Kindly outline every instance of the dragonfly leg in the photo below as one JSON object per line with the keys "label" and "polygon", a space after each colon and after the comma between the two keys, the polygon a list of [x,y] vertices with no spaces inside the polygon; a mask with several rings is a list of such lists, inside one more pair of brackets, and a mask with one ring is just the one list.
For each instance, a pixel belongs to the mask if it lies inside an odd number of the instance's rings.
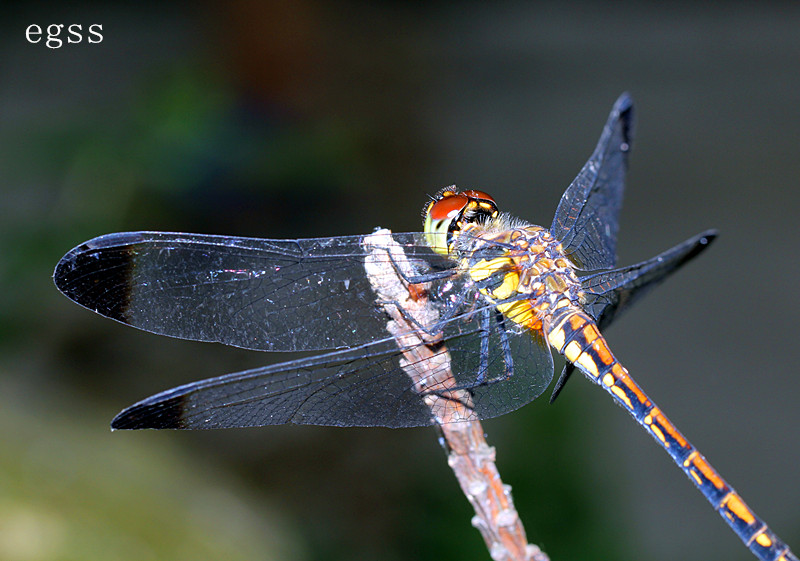
{"label": "dragonfly leg", "polygon": [[491,310],[488,307],[481,312],[480,329],[480,361],[477,375],[475,381],[476,386],[485,383],[489,363],[489,345],[492,326]]}
{"label": "dragonfly leg", "polygon": [[500,311],[495,309],[495,318],[497,323],[504,363],[504,373],[498,380],[507,380],[513,376],[513,360],[509,337],[506,330],[505,317]]}
{"label": "dragonfly leg", "polygon": [[404,319],[413,325],[417,329],[428,335],[435,335],[439,331],[435,326],[439,323],[438,319],[434,326],[430,327],[424,325],[417,320],[414,315],[410,312],[397,300],[386,300],[384,301],[376,301],[381,307],[392,306],[402,315]]}
{"label": "dragonfly leg", "polygon": [[447,269],[440,271],[434,271],[421,274],[411,274],[403,270],[404,269],[395,259],[391,251],[386,252],[393,267],[399,276],[408,284],[421,284],[437,280],[445,279],[456,276],[457,272],[457,269]]}
{"label": "dragonfly leg", "polygon": [[[459,384],[449,390],[464,390],[469,391],[479,386],[487,386],[510,379],[514,375],[512,351],[503,313],[493,308],[487,308],[481,311],[481,323],[479,332],[481,340],[480,345],[480,360],[476,377],[470,382]],[[490,359],[490,337],[493,329],[497,329],[503,360],[503,372],[492,378],[488,378]],[[494,325],[491,317],[494,312]]]}
{"label": "dragonfly leg", "polygon": [[[484,386],[508,380],[513,376],[513,359],[509,337],[506,328],[505,317],[499,310],[488,308],[482,312],[481,325],[481,360],[476,378],[466,389],[477,386]],[[492,328],[491,321],[494,311],[494,327],[497,331],[503,358],[503,372],[492,378],[487,378],[489,363],[489,339]]]}
{"label": "dragonfly leg", "polygon": [[410,313],[405,308],[398,300],[380,300],[376,302],[381,306],[394,306],[404,318],[415,327],[427,335],[434,337],[441,333],[444,325],[458,315],[460,311],[467,317],[473,313],[475,309],[469,309],[465,311],[461,310],[469,294],[465,291],[464,293],[460,294],[455,302],[447,305],[443,313],[440,314],[436,322],[429,326],[423,325]]}

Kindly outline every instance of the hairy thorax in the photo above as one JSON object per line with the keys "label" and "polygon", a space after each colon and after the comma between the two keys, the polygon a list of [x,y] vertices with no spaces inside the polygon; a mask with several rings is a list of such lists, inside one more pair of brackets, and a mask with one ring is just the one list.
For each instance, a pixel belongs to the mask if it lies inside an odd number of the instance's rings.
{"label": "hairy thorax", "polygon": [[562,246],[547,229],[501,215],[487,224],[471,224],[460,233],[456,251],[457,257],[482,295],[490,299],[508,319],[529,329],[540,330],[553,312],[559,308],[578,305],[582,296],[581,287],[573,266],[563,252]]}

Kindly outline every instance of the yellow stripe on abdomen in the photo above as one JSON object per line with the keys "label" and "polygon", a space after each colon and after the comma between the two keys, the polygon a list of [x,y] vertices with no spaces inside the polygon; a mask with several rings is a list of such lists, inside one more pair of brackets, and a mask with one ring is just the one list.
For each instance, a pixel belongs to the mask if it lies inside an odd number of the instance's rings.
{"label": "yellow stripe on abdomen", "polygon": [[604,338],[599,332],[593,320],[583,311],[571,307],[561,311],[548,327],[547,334],[549,344],[562,354],[589,378],[610,393],[616,402],[628,411],[637,421],[666,451],[742,540],[759,559],[781,561],[798,561],[789,549],[754,513],[711,465],[678,430],[635,382],[611,352]]}

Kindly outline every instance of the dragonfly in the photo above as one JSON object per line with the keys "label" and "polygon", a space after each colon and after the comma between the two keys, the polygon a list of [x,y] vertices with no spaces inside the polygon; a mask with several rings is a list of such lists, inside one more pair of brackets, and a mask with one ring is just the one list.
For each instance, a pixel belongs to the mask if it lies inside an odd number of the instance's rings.
{"label": "dragonfly", "polygon": [[55,267],[54,280],[59,290],[73,301],[108,318],[155,334],[263,351],[325,351],[313,356],[194,382],[153,395],[123,410],[112,420],[112,429],[210,429],[288,424],[406,427],[489,418],[509,413],[542,395],[555,377],[551,347],[567,360],[550,398],[554,401],[575,369],[609,393],[668,454],[757,558],[763,561],[799,561],[786,544],[765,524],[643,391],[612,352],[601,332],[643,295],[707,248],[717,233],[707,230],[644,262],[617,269],[616,246],[620,211],[633,132],[633,102],[626,93],[615,102],[593,154],[562,196],[550,228],[538,227],[499,211],[496,201],[484,191],[445,188],[426,204],[424,232],[397,233],[382,229],[366,235],[281,240],[162,232],[115,233],[94,238],[70,250]]}

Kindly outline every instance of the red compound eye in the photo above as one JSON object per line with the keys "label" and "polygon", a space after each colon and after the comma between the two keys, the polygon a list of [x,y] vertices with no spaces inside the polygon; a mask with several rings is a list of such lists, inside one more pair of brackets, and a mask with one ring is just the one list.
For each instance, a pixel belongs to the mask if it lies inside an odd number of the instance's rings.
{"label": "red compound eye", "polygon": [[453,218],[465,208],[469,201],[469,196],[462,193],[446,195],[441,199],[433,203],[429,208],[428,213],[431,219],[436,220],[445,220],[449,218]]}
{"label": "red compound eye", "polygon": [[483,200],[492,203],[496,206],[496,202],[492,196],[485,192],[477,190],[467,190],[462,192],[462,194],[472,199]]}

